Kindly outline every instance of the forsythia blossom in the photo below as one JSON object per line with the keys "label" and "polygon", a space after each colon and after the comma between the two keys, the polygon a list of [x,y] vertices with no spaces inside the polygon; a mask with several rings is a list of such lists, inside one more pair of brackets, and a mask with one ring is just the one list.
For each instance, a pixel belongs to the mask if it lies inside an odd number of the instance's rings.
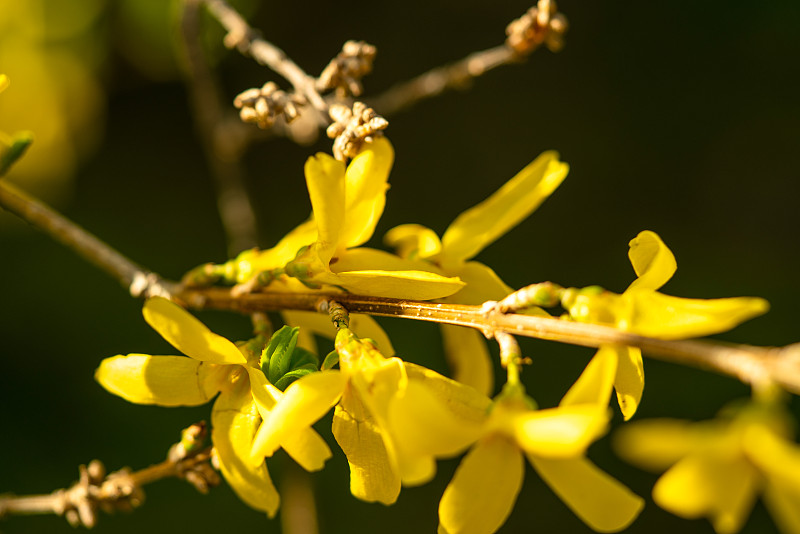
{"label": "forsythia blossom", "polygon": [[[509,383],[477,421],[474,416],[475,410],[464,411],[466,403],[448,404],[423,389],[410,387],[393,405],[390,413],[399,444],[409,450],[443,456],[454,455],[474,442],[444,493],[439,508],[440,534],[490,534],[500,528],[510,513],[522,484],[525,457],[559,497],[584,521],[595,530],[606,532],[622,530],[634,520],[643,507],[643,501],[620,483],[599,469],[584,456],[588,446],[606,432],[609,416],[605,401],[610,393],[614,372],[614,361],[606,357],[592,363],[556,408],[537,410],[520,383]],[[483,397],[474,391],[472,396]]]}
{"label": "forsythia blossom", "polygon": [[[768,310],[768,304],[764,299],[747,297],[711,299],[694,299],[674,297],[656,291],[672,277],[677,268],[674,256],[657,234],[651,231],[643,231],[630,242],[628,255],[637,277],[621,295],[591,287],[580,290],[568,289],[562,298],[562,304],[573,320],[611,325],[628,332],[664,339],[677,339],[703,336],[726,331],[747,320]],[[640,402],[644,385],[644,375],[641,350],[635,347],[605,346],[599,350],[616,353],[617,367],[614,385],[621,410],[626,420],[633,416]]]}
{"label": "forsythia blossom", "polygon": [[[152,298],[145,303],[143,313],[146,321],[173,346],[187,356],[153,356],[140,354],[122,355],[103,360],[95,375],[99,383],[109,391],[131,402],[167,406],[193,406],[206,403],[219,393],[212,410],[212,439],[223,475],[240,498],[249,505],[274,516],[279,506],[279,496],[270,478],[264,461],[256,463],[248,462],[254,434],[261,420],[268,418],[271,410],[282,397],[281,392],[269,384],[258,364],[258,356],[251,361],[230,341],[213,333],[185,310],[163,298]],[[307,428],[279,443],[306,470],[320,470],[331,454],[327,445],[313,429]]]}
{"label": "forsythia blossom", "polygon": [[[568,173],[568,164],[559,161],[557,152],[549,151],[542,154],[485,200],[457,216],[440,239],[432,229],[416,224],[406,224],[394,228],[386,234],[385,240],[400,256],[416,263],[419,269],[429,270],[450,277],[457,277],[466,283],[466,287],[442,301],[455,303],[476,305],[492,300],[499,300],[513,291],[486,265],[471,259],[535,211],[560,185]],[[494,385],[492,366],[484,341],[478,330],[442,325],[446,354],[456,380],[472,386],[484,394],[490,394]]]}
{"label": "forsythia blossom", "polygon": [[733,534],[742,528],[759,493],[763,494],[765,503],[783,532],[790,534],[800,534],[800,448],[792,439],[792,426],[786,412],[773,405],[754,403],[724,410],[718,419],[697,423],[671,419],[647,420],[627,425],[615,434],[615,447],[622,457],[641,467],[656,471],[666,471],[653,488],[653,499],[662,508],[687,519],[707,517],[718,534]]}

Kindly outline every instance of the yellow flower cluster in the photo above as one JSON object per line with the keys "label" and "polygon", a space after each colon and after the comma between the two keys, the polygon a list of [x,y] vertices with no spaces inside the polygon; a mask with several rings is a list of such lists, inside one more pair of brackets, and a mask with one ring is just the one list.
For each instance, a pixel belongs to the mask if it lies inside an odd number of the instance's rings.
{"label": "yellow flower cluster", "polygon": [[666,471],[653,488],[653,499],[661,507],[684,518],[708,517],[718,534],[734,534],[742,528],[758,495],[763,494],[764,501],[783,532],[794,534],[800,533],[800,447],[792,441],[793,429],[788,415],[782,408],[771,403],[752,403],[722,411],[718,419],[699,423],[670,419],[642,421],[622,428],[615,436],[615,445],[620,455],[632,463],[654,471]]}
{"label": "yellow flower cluster", "polygon": [[[402,487],[427,483],[436,473],[436,460],[467,452],[439,505],[440,533],[490,534],[503,526],[522,486],[525,460],[577,516],[596,531],[611,532],[626,528],[640,513],[644,501],[585,458],[588,447],[608,431],[610,394],[614,387],[626,420],[637,409],[643,388],[643,368],[638,348],[602,346],[557,407],[539,409],[518,380],[516,367],[502,391],[492,399],[494,380],[485,343],[475,331],[450,327],[442,330],[456,381],[394,356],[389,338],[372,318],[354,315],[346,325],[317,313],[283,312],[286,323],[300,326],[300,339],[290,341],[315,352],[313,333],[334,338],[339,369],[326,362],[319,371],[308,368],[282,392],[268,380],[263,367],[266,356],[214,334],[182,308],[159,297],[145,302],[144,319],[184,356],[119,355],[103,361],[95,377],[109,391],[135,403],[171,406],[204,404],[216,396],[212,410],[212,439],[222,473],[245,503],[274,517],[280,501],[264,461],[282,448],[309,472],[322,468],[332,452],[312,426],[333,408],[333,435],[349,461],[351,493],[363,501],[393,504]],[[386,137],[376,137],[347,166],[324,153],[308,159],[304,171],[314,214],[269,250],[251,250],[210,272],[245,291],[268,283],[270,290],[344,292],[375,296],[477,304],[502,298],[512,291],[489,266],[469,260],[536,209],[565,179],[568,168],[554,152],[545,152],[489,198],[458,216],[441,238],[421,225],[402,225],[390,231],[385,238],[397,254],[365,247],[383,211],[394,152]],[[629,256],[638,277],[622,295],[588,288],[563,290],[561,301],[569,319],[611,325],[622,330],[665,338],[689,337],[723,331],[767,309],[764,301],[749,298],[704,300],[672,297],[656,292],[675,272],[675,258],[654,232],[643,232],[630,243]],[[769,447],[791,457],[777,441],[759,437]]]}

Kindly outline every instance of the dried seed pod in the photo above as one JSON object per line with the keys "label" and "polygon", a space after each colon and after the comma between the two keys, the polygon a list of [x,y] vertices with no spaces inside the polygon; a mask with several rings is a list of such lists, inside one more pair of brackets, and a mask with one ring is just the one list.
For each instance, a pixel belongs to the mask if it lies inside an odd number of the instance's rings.
{"label": "dried seed pod", "polygon": [[240,117],[243,122],[256,124],[263,129],[271,127],[279,116],[283,116],[287,124],[299,116],[299,107],[307,103],[305,98],[293,93],[289,94],[279,89],[275,82],[267,82],[259,89],[249,89],[239,94],[234,100],[234,106],[240,110]]}
{"label": "dried seed pod", "polygon": [[353,158],[359,151],[364,142],[371,141],[374,136],[381,135],[383,130],[388,126],[388,121],[376,113],[373,109],[369,108],[363,103],[356,101],[351,109],[341,104],[335,104],[330,107],[329,114],[333,122],[326,131],[328,137],[334,138],[333,151],[334,157],[343,162],[348,158]]}
{"label": "dried seed pod", "polygon": [[562,14],[558,13],[555,2],[550,0],[539,0],[536,6],[531,8],[521,17],[510,23],[506,29],[507,38],[505,43],[519,55],[528,55],[543,43],[552,51],[559,51],[563,46],[563,36],[568,27],[567,20]]}
{"label": "dried seed pod", "polygon": [[377,50],[375,46],[362,41],[354,41],[350,40],[344,44],[342,50],[325,68],[320,75],[316,83],[317,89],[323,91],[335,89],[338,98],[343,99],[349,96],[360,96],[364,90],[360,80],[371,72]]}

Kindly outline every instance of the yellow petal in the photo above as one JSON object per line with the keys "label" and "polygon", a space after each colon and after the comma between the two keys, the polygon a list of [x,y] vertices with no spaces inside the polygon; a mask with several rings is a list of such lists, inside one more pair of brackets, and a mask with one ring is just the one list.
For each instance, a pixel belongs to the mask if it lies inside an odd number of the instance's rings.
{"label": "yellow petal", "polygon": [[764,501],[779,528],[781,532],[792,534],[796,534],[800,533],[800,491],[796,488],[787,488],[780,485],[768,485],[764,494]]}
{"label": "yellow petal", "polygon": [[376,137],[372,142],[367,144],[349,164],[346,171],[345,214],[345,221],[342,229],[341,242],[345,247],[355,247],[361,245],[370,239],[384,210],[388,176],[394,160],[394,150],[386,137]]}
{"label": "yellow petal", "polygon": [[675,257],[657,234],[651,231],[643,231],[638,234],[636,238],[630,241],[628,255],[636,274],[638,278],[627,289],[647,289],[656,290],[665,284],[672,276],[677,268]]}
{"label": "yellow petal", "polygon": [[252,456],[257,459],[266,456],[270,456],[279,448],[280,444],[291,436],[312,425],[330,410],[337,401],[344,388],[346,378],[340,371],[323,371],[306,375],[289,385],[278,403],[270,412],[259,429],[253,444]]}
{"label": "yellow petal", "polygon": [[711,299],[692,299],[670,296],[652,291],[640,290],[622,296],[631,299],[633,314],[627,330],[642,335],[664,339],[678,339],[704,336],[726,331],[751,318],[765,313],[769,306],[765,299],[746,297]]}
{"label": "yellow petal", "polygon": [[[447,457],[460,453],[482,436],[486,431],[487,410],[490,402],[484,402],[484,397],[470,388],[451,381],[448,388],[454,394],[448,398],[441,384],[436,384],[431,380],[421,380],[410,374],[408,384],[403,395],[396,398],[390,405],[388,419],[391,432],[399,448],[411,454]],[[461,398],[466,398],[466,402],[460,403]]]}
{"label": "yellow petal", "polygon": [[253,508],[266,512],[271,517],[275,517],[279,504],[279,496],[270,478],[264,461],[255,466],[244,460],[249,457],[254,432],[260,420],[260,416],[250,394],[246,381],[241,380],[237,383],[232,390],[223,392],[216,401],[212,413],[212,439],[219,461],[222,474],[240,499]]}
{"label": "yellow petal", "polygon": [[276,405],[276,400],[273,391],[274,386],[271,385],[262,371],[253,367],[247,365],[243,366],[248,374],[251,394],[262,417],[265,420]]}
{"label": "yellow petal", "polygon": [[308,159],[305,165],[305,176],[314,215],[318,231],[317,241],[319,245],[318,253],[322,263],[327,264],[339,246],[345,214],[345,169],[344,164],[323,153],[318,153]]}
{"label": "yellow petal", "polygon": [[748,459],[764,473],[770,483],[776,483],[786,487],[793,487],[800,494],[800,448],[797,444],[791,443],[761,425],[749,427],[745,435],[744,444]]}
{"label": "yellow petal", "polygon": [[300,465],[307,471],[317,471],[322,469],[325,463],[332,455],[330,449],[326,443],[314,429],[309,427],[305,427],[299,431],[288,435],[281,441],[281,447]]}
{"label": "yellow petal", "polygon": [[513,419],[513,433],[520,448],[533,455],[551,458],[568,458],[582,455],[593,441],[606,432],[609,416],[607,407],[598,405],[575,405],[527,412]]}
{"label": "yellow petal", "polygon": [[399,448],[396,448],[398,465],[403,487],[416,486],[425,484],[431,481],[434,477],[436,473],[436,462],[432,455],[413,455]]}
{"label": "yellow petal", "polygon": [[366,247],[360,247],[342,252],[330,265],[331,272],[337,273],[349,271],[368,270],[397,271],[423,271],[441,274],[440,270],[428,261],[417,259],[408,259],[383,251]]}
{"label": "yellow petal", "polygon": [[728,458],[712,452],[702,454],[695,454],[687,457],[676,464],[659,479],[653,489],[653,499],[661,507],[675,514],[685,518],[709,517],[718,534],[730,534],[738,532],[749,514],[755,500],[758,483],[757,473],[753,467],[742,458]]}
{"label": "yellow petal", "polygon": [[633,347],[614,346],[607,349],[615,352],[618,362],[614,384],[619,405],[625,420],[629,420],[637,410],[643,394],[644,382],[643,362],[640,348]]}
{"label": "yellow petal", "polygon": [[367,502],[380,502],[387,505],[392,504],[397,500],[401,486],[399,471],[391,446],[391,442],[385,440],[385,433],[351,388],[347,386],[340,402],[335,409],[333,423],[333,433],[337,442],[347,457],[350,470],[350,492],[356,497]]}
{"label": "yellow petal", "polygon": [[454,379],[459,382],[472,387],[483,395],[490,395],[494,389],[494,370],[485,339],[481,333],[474,329],[449,325],[441,325],[441,330],[446,358]]}
{"label": "yellow petal", "polygon": [[438,236],[433,230],[418,224],[404,224],[393,228],[386,233],[384,237],[384,242],[389,246],[394,248],[398,256],[405,258],[429,258],[438,254],[441,250],[441,242]]}
{"label": "yellow petal", "polygon": [[156,297],[147,300],[144,306],[143,313],[145,320],[167,341],[182,353],[197,360],[218,364],[245,364],[246,360],[237,347],[229,340],[211,332],[206,326],[182,308],[168,300],[160,297]]}
{"label": "yellow petal", "polygon": [[219,392],[229,375],[229,368],[195,360],[181,356],[154,356],[134,354],[126,356],[117,356],[103,360],[95,373],[95,379],[108,391],[134,403],[141,404],[154,404],[164,406],[194,406],[206,403]]}
{"label": "yellow petal", "polygon": [[658,472],[665,470],[689,454],[703,447],[708,447],[721,438],[723,430],[718,423],[693,423],[688,421],[673,419],[651,419],[625,425],[615,431],[613,443],[615,452],[625,460],[647,470]]}
{"label": "yellow petal", "polygon": [[448,298],[447,302],[456,303],[478,305],[491,300],[499,301],[514,291],[510,286],[506,285],[490,267],[480,262],[470,261],[453,267],[445,274],[459,277],[467,285],[458,292]]}
{"label": "yellow petal", "polygon": [[[336,336],[337,331],[327,314],[312,312],[287,311],[281,312],[287,324],[301,327],[300,335],[311,333],[332,339]],[[361,338],[368,338],[374,341],[380,352],[388,358],[394,356],[394,349],[388,336],[383,329],[371,316],[363,314],[350,314],[350,329]],[[311,351],[316,353],[316,349]]]}
{"label": "yellow petal", "polygon": [[557,188],[567,175],[568,165],[558,161],[558,153],[549,151],[542,154],[487,199],[459,215],[448,228],[442,238],[442,258],[449,262],[460,262],[471,258],[519,223],[531,213]]}
{"label": "yellow petal", "polygon": [[10,83],[8,77],[4,74],[0,74],[0,92],[4,91],[9,85]]}
{"label": "yellow petal", "polygon": [[458,278],[447,278],[429,272],[413,271],[399,271],[365,270],[339,273],[321,273],[313,278],[314,282],[338,286],[352,293],[368,296],[420,300],[430,300],[449,296],[465,286]]}
{"label": "yellow petal", "polygon": [[561,400],[559,406],[567,406],[585,404],[595,404],[607,406],[617,369],[617,363],[618,359],[616,351],[610,346],[601,347],[577,380]]}
{"label": "yellow petal", "polygon": [[597,532],[616,532],[624,529],[634,521],[644,507],[644,500],[618,481],[600,469],[587,459],[582,457],[567,459],[547,459],[528,455],[529,460],[540,476],[569,508],[582,520]]}
{"label": "yellow petal", "polygon": [[512,510],[522,485],[524,466],[521,452],[514,444],[501,436],[490,436],[477,443],[461,462],[453,478],[443,494],[439,507],[439,518],[441,527],[449,534],[490,534],[496,532],[505,522]]}
{"label": "yellow petal", "polygon": [[271,249],[260,251],[249,257],[247,262],[239,264],[239,270],[237,274],[237,282],[242,283],[247,281],[259,273],[265,271],[283,267],[296,257],[298,251],[305,246],[309,245],[317,239],[317,223],[312,217],[292,230],[285,236]]}

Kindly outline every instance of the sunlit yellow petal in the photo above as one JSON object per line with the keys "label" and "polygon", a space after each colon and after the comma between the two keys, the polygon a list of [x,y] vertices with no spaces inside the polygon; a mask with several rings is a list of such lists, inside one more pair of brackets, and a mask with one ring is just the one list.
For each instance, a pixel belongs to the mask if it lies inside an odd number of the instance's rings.
{"label": "sunlit yellow petal", "polygon": [[250,257],[247,262],[238,265],[237,282],[245,282],[260,272],[283,267],[297,255],[298,250],[314,242],[317,237],[317,223],[312,217],[292,230],[277,243],[273,248],[258,252]]}
{"label": "sunlit yellow petal", "polygon": [[653,499],[658,505],[675,514],[685,518],[709,517],[718,534],[729,534],[738,532],[749,514],[755,499],[758,482],[757,473],[753,467],[739,458],[729,458],[710,452],[710,453],[690,455],[676,464],[659,479],[653,490]]}
{"label": "sunlit yellow petal", "polygon": [[[390,428],[398,447],[412,454],[429,455],[440,457],[448,457],[460,453],[484,434],[486,429],[488,402],[481,407],[482,396],[464,386],[458,387],[454,384],[449,387],[455,395],[448,399],[429,381],[422,381],[411,377],[403,395],[395,399],[390,406],[388,419]],[[458,405],[458,397],[474,396],[477,400],[469,399],[467,403]]]}
{"label": "sunlit yellow petal", "polygon": [[366,410],[358,396],[348,387],[345,391],[340,402],[335,409],[333,423],[333,433],[337,442],[347,457],[350,468],[350,491],[355,497],[368,502],[380,502],[384,504],[393,504],[397,499],[401,486],[399,469],[384,439],[384,432],[375,421],[373,416]]}
{"label": "sunlit yellow petal", "polygon": [[126,356],[117,356],[103,360],[95,373],[95,379],[108,391],[134,403],[141,404],[154,404],[164,406],[193,406],[206,403],[219,392],[229,374],[229,368],[195,360],[181,356],[154,356],[134,354]]}
{"label": "sunlit yellow petal", "polygon": [[467,285],[461,290],[448,298],[447,302],[478,305],[490,300],[499,301],[514,291],[510,286],[506,285],[490,267],[480,262],[470,261],[451,268],[446,274],[450,276],[457,276]]}
{"label": "sunlit yellow petal", "polygon": [[262,417],[266,419],[271,411],[276,405],[276,400],[272,392],[274,387],[268,381],[264,373],[259,369],[248,365],[244,367],[248,374],[251,391],[252,396]]}
{"label": "sunlit yellow petal", "polygon": [[306,182],[318,231],[317,241],[319,245],[318,252],[322,263],[327,263],[335,252],[340,242],[345,213],[345,169],[344,164],[323,153],[318,153],[306,160],[305,169]]}
{"label": "sunlit yellow petal", "polygon": [[459,382],[472,387],[482,394],[489,395],[494,391],[494,369],[484,336],[475,329],[449,325],[441,325],[441,329],[446,359],[449,365],[454,379]]}
{"label": "sunlit yellow petal", "polygon": [[752,426],[746,433],[743,443],[748,459],[764,473],[770,483],[778,483],[785,487],[793,487],[800,495],[800,447],[796,444],[789,442],[763,426]]}
{"label": "sunlit yellow petal", "polygon": [[419,271],[386,271],[378,270],[372,271],[366,270],[338,273],[321,273],[313,278],[314,282],[338,286],[350,292],[368,296],[420,300],[430,300],[445,297],[454,293],[465,285],[457,278],[447,278],[432,273]]}
{"label": "sunlit yellow petal", "polygon": [[249,456],[253,436],[260,419],[259,413],[252,399],[246,381],[242,380],[231,390],[223,392],[216,401],[212,413],[212,440],[215,447],[223,475],[239,498],[253,508],[266,512],[271,517],[275,517],[279,504],[279,496],[271,480],[265,462],[260,462],[256,467],[246,461]]}
{"label": "sunlit yellow petal", "polygon": [[765,313],[770,305],[762,298],[746,297],[711,299],[693,299],[674,297],[652,291],[642,290],[623,295],[630,298],[633,306],[633,313],[628,330],[642,335],[666,339],[677,339],[704,336],[726,331],[751,318]]}
{"label": "sunlit yellow petal", "polygon": [[460,262],[471,258],[519,223],[531,213],[557,188],[567,175],[568,165],[558,161],[558,153],[549,151],[542,154],[487,199],[459,215],[448,228],[442,238],[442,258],[449,262]]}
{"label": "sunlit yellow petal", "polygon": [[531,454],[551,458],[566,458],[582,455],[591,443],[606,432],[609,418],[608,410],[605,406],[595,405],[575,405],[527,412],[516,417],[513,421],[512,432],[521,449]]}
{"label": "sunlit yellow petal", "polygon": [[350,163],[346,171],[346,195],[345,221],[342,229],[341,242],[345,247],[356,247],[369,240],[384,210],[388,176],[394,160],[394,150],[386,137],[376,137],[372,142],[368,143]]}
{"label": "sunlit yellow petal", "polygon": [[330,449],[326,443],[314,429],[309,427],[306,427],[297,432],[290,433],[282,440],[280,446],[300,465],[307,471],[317,471],[323,468],[325,463],[332,455]]}
{"label": "sunlit yellow petal", "polygon": [[404,224],[393,228],[386,233],[384,237],[384,241],[388,246],[393,247],[398,255],[403,258],[427,258],[437,255],[441,250],[441,243],[439,237],[433,230],[418,224]]}
{"label": "sunlit yellow petal", "polygon": [[618,357],[616,352],[611,346],[600,347],[600,348],[577,380],[562,399],[559,405],[564,406],[587,404],[597,404],[606,406],[609,400],[617,368]]}
{"label": "sunlit yellow petal", "polygon": [[271,456],[288,437],[313,424],[329,411],[337,401],[343,390],[346,378],[340,371],[322,371],[304,376],[288,386],[279,402],[271,411],[259,429],[253,444],[252,456],[256,458]]}
{"label": "sunlit yellow petal", "polygon": [[672,276],[678,267],[673,254],[656,233],[649,231],[643,231],[638,234],[636,238],[630,241],[628,255],[638,278],[627,289],[647,289],[656,290],[665,284]]}
{"label": "sunlit yellow petal", "polygon": [[495,532],[503,525],[513,508],[522,484],[524,469],[522,454],[514,444],[502,436],[490,436],[478,442],[462,461],[444,493],[439,506],[439,518],[441,527],[449,534],[490,534]]}
{"label": "sunlit yellow petal", "polygon": [[800,533],[800,492],[795,488],[787,488],[780,485],[768,485],[764,494],[764,500],[774,520],[777,524],[781,532],[792,534],[796,534]]}
{"label": "sunlit yellow petal", "polygon": [[434,457],[429,455],[418,455],[410,454],[397,447],[397,460],[401,478],[402,485],[408,487],[422,485],[431,481],[434,477],[436,473],[436,463]]}
{"label": "sunlit yellow petal", "polygon": [[[336,336],[337,331],[327,314],[312,312],[286,311],[282,313],[288,325],[301,327],[300,334],[311,333],[332,339]],[[370,315],[350,313],[350,330],[360,337],[372,339],[382,354],[387,357],[392,357],[395,352],[388,336],[380,325]]]}
{"label": "sunlit yellow petal", "polygon": [[177,349],[188,356],[197,360],[218,364],[245,364],[246,360],[237,347],[229,340],[212,332],[202,323],[182,308],[168,300],[160,297],[156,297],[147,300],[143,309],[144,318],[161,336]]}
{"label": "sunlit yellow petal", "polygon": [[9,85],[10,83],[8,77],[4,74],[0,74],[0,92],[4,91]]}
{"label": "sunlit yellow petal", "polygon": [[716,423],[693,423],[688,421],[673,419],[650,419],[624,425],[615,431],[613,443],[616,453],[624,459],[642,468],[657,472],[663,471],[694,451],[704,447],[709,447],[722,438],[723,429]]}
{"label": "sunlit yellow petal", "polygon": [[625,420],[629,420],[637,410],[643,394],[644,382],[643,360],[640,349],[635,347],[613,346],[608,349],[615,352],[618,362],[614,384],[619,405]]}
{"label": "sunlit yellow petal", "polygon": [[567,459],[547,459],[529,455],[529,460],[540,476],[573,512],[593,529],[599,532],[615,532],[625,529],[639,514],[644,506],[644,500],[618,481],[600,469],[587,459],[582,457]]}
{"label": "sunlit yellow petal", "polygon": [[424,271],[442,274],[440,270],[431,263],[425,260],[404,258],[387,252],[367,247],[360,247],[342,252],[330,265],[331,272],[338,273],[347,271],[370,270],[397,271]]}

